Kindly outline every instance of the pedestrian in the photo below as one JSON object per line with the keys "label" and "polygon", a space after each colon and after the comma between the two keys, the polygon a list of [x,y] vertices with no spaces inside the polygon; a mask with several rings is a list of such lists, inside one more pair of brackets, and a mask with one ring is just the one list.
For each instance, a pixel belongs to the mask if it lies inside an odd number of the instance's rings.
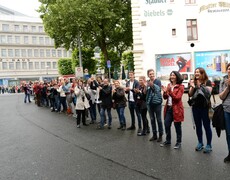
{"label": "pedestrian", "polygon": [[224,115],[225,119],[225,123],[226,139],[228,148],[228,152],[229,152],[227,157],[225,159],[224,157],[224,162],[230,162],[230,94],[230,63],[228,63],[226,68],[227,74],[223,79],[220,84],[220,92],[219,96],[221,100],[223,100]]}
{"label": "pedestrian", "polygon": [[112,98],[113,100],[113,108],[116,109],[118,116],[120,124],[120,126],[116,129],[126,130],[126,119],[124,113],[126,105],[127,100],[125,96],[125,92],[124,88],[120,86],[120,82],[117,80],[115,80],[114,83],[115,88],[114,88],[112,92],[113,92]]}
{"label": "pedestrian", "polygon": [[66,96],[65,89],[66,91],[65,86],[65,81],[64,79],[60,79],[59,85],[60,85],[58,89],[57,88],[57,92],[61,93],[60,94],[60,103],[58,109],[59,114],[61,111],[61,104],[63,108],[62,107],[62,112],[65,113],[67,113],[67,105]]}
{"label": "pedestrian", "polygon": [[105,111],[107,111],[108,119],[108,129],[111,129],[112,123],[112,117],[111,113],[112,103],[112,88],[109,84],[109,80],[108,79],[104,79],[103,82],[103,86],[99,86],[99,90],[100,90],[99,94],[101,102],[101,106],[100,111],[101,109],[100,116],[100,124],[97,129],[104,129],[105,114]]}
{"label": "pedestrian", "polygon": [[147,89],[145,76],[140,76],[139,79],[139,87],[138,89],[134,89],[134,91],[136,94],[136,101],[135,99],[136,106],[141,115],[142,123],[143,128],[142,131],[137,133],[138,136],[145,136],[147,132],[148,128],[147,120],[146,115],[147,117],[147,112],[146,95]]}
{"label": "pedestrian", "polygon": [[23,84],[23,88],[25,95],[24,99],[24,103],[26,103],[27,102],[27,98],[29,103],[31,103],[30,96],[30,89],[28,84],[24,83]]}
{"label": "pedestrian", "polygon": [[204,145],[203,140],[202,123],[205,130],[206,137],[207,141],[207,144],[203,152],[205,153],[209,153],[212,151],[212,147],[211,143],[212,139],[212,133],[210,120],[208,115],[209,111],[211,93],[212,89],[211,82],[208,78],[208,77],[204,69],[200,67],[199,67],[195,69],[194,74],[194,80],[190,80],[190,86],[188,94],[190,98],[191,96],[192,98],[192,111],[194,119],[196,130],[196,134],[198,139],[198,143],[195,149],[196,151],[200,151],[202,150]]}
{"label": "pedestrian", "polygon": [[[149,80],[147,83],[147,92],[146,99],[148,112],[151,120],[152,129],[153,135],[149,140],[149,141],[153,141],[157,140],[157,142],[161,142],[162,140],[163,133],[162,116],[161,118],[162,110],[162,101],[161,86],[161,82],[160,80],[155,78],[155,73],[153,69],[149,69],[147,72],[148,78],[149,76]],[[156,121],[158,126],[158,131],[157,130]],[[159,131],[159,136],[157,136],[157,131],[158,133]]]}
{"label": "pedestrian", "polygon": [[75,107],[77,115],[77,128],[80,128],[80,122],[82,121],[83,126],[88,126],[88,124],[86,124],[86,117],[85,115],[86,111],[90,106],[88,100],[85,95],[86,93],[84,89],[84,85],[83,80],[79,80],[78,83],[78,84],[75,88],[75,94],[77,98],[76,103],[76,107]]}
{"label": "pedestrian", "polygon": [[139,89],[139,83],[135,78],[134,73],[135,72],[131,71],[129,73],[129,80],[126,84],[125,92],[128,94],[128,105],[131,117],[131,126],[126,129],[129,130],[135,130],[135,112],[138,120],[138,133],[140,133],[142,129],[141,124],[141,114],[138,108],[137,107],[135,102],[136,98],[136,94],[134,90],[135,89]]}
{"label": "pedestrian", "polygon": [[174,149],[178,149],[181,147],[182,137],[182,131],[181,124],[184,120],[184,109],[183,105],[182,98],[184,91],[184,85],[182,85],[183,78],[182,78],[181,74],[177,71],[172,71],[170,74],[170,82],[167,86],[162,86],[163,94],[163,98],[166,99],[166,103],[164,109],[164,121],[166,137],[166,141],[161,144],[161,146],[164,146],[171,145],[171,125],[173,121],[176,132],[176,137],[177,135],[176,141],[176,145],[175,143]]}

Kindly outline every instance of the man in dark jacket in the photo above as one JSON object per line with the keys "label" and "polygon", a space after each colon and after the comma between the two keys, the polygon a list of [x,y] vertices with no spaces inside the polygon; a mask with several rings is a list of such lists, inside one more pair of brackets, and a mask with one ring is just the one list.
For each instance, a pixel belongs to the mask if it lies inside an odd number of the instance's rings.
{"label": "man in dark jacket", "polygon": [[101,101],[100,116],[101,117],[100,124],[98,128],[99,129],[103,129],[104,127],[105,116],[105,112],[107,109],[108,119],[109,119],[108,124],[108,129],[111,129],[112,118],[111,114],[112,100],[112,88],[109,84],[109,83],[108,79],[104,79],[103,84],[103,86],[99,86],[99,91],[100,89],[99,96]]}

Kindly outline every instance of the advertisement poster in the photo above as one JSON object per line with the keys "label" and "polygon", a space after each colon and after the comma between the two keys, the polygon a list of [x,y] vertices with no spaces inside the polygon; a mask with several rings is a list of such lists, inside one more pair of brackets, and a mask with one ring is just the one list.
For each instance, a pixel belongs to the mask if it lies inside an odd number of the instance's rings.
{"label": "advertisement poster", "polygon": [[195,67],[201,67],[205,69],[208,76],[213,76],[215,75],[220,76],[224,76],[226,73],[226,67],[229,62],[230,50],[226,51],[219,51],[199,52],[195,52],[194,56],[195,58]]}
{"label": "advertisement poster", "polygon": [[191,58],[191,54],[189,53],[185,53],[183,54],[168,54],[156,55],[156,73],[158,78],[164,79],[164,77],[168,78],[171,71],[187,72],[191,72],[192,70]]}

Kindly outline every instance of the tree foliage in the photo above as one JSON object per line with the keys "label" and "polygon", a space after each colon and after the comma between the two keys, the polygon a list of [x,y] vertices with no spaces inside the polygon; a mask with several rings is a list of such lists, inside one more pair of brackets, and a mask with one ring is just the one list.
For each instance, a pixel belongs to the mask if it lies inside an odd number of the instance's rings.
{"label": "tree foliage", "polygon": [[[94,53],[93,49],[86,48],[82,48],[81,50],[82,56],[82,61],[83,69],[87,68],[90,75],[91,74],[95,74],[96,72],[96,66],[97,62],[96,61],[93,57],[94,57]],[[76,66],[79,66],[79,50],[77,49],[75,49],[72,54],[72,68],[74,72]]]}
{"label": "tree foliage", "polygon": [[99,46],[103,54],[105,60],[112,59],[107,51],[115,47],[121,56],[123,51],[132,46],[132,32],[131,9],[131,0],[62,0],[38,0],[42,3],[39,9],[44,24],[45,30],[49,35],[50,37],[54,39],[56,47],[62,47],[75,49],[77,45],[78,39],[80,37],[84,46],[88,45],[92,47]]}
{"label": "tree foliage", "polygon": [[122,55],[122,61],[124,65],[125,69],[132,70],[134,71],[134,67],[135,69],[134,64],[134,59],[133,54],[130,50],[130,52],[124,52]]}
{"label": "tree foliage", "polygon": [[68,58],[62,58],[64,59],[59,59],[58,62],[58,68],[59,74],[63,75],[72,74],[75,72],[72,70],[72,59]]}

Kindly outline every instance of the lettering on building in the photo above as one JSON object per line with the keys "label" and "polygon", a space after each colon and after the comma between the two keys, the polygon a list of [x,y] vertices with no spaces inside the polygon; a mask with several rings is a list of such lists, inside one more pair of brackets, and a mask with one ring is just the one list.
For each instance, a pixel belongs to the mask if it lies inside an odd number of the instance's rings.
{"label": "lettering on building", "polygon": [[166,3],[168,1],[164,0],[147,0],[145,1],[146,3],[144,4],[152,5],[153,4],[162,3]]}
{"label": "lettering on building", "polygon": [[229,12],[230,10],[228,9],[212,9],[215,8],[230,8],[230,3],[224,2],[220,2],[216,3],[211,3],[206,5],[202,5],[200,8],[200,12],[207,10],[207,12],[213,13],[214,12]]}

